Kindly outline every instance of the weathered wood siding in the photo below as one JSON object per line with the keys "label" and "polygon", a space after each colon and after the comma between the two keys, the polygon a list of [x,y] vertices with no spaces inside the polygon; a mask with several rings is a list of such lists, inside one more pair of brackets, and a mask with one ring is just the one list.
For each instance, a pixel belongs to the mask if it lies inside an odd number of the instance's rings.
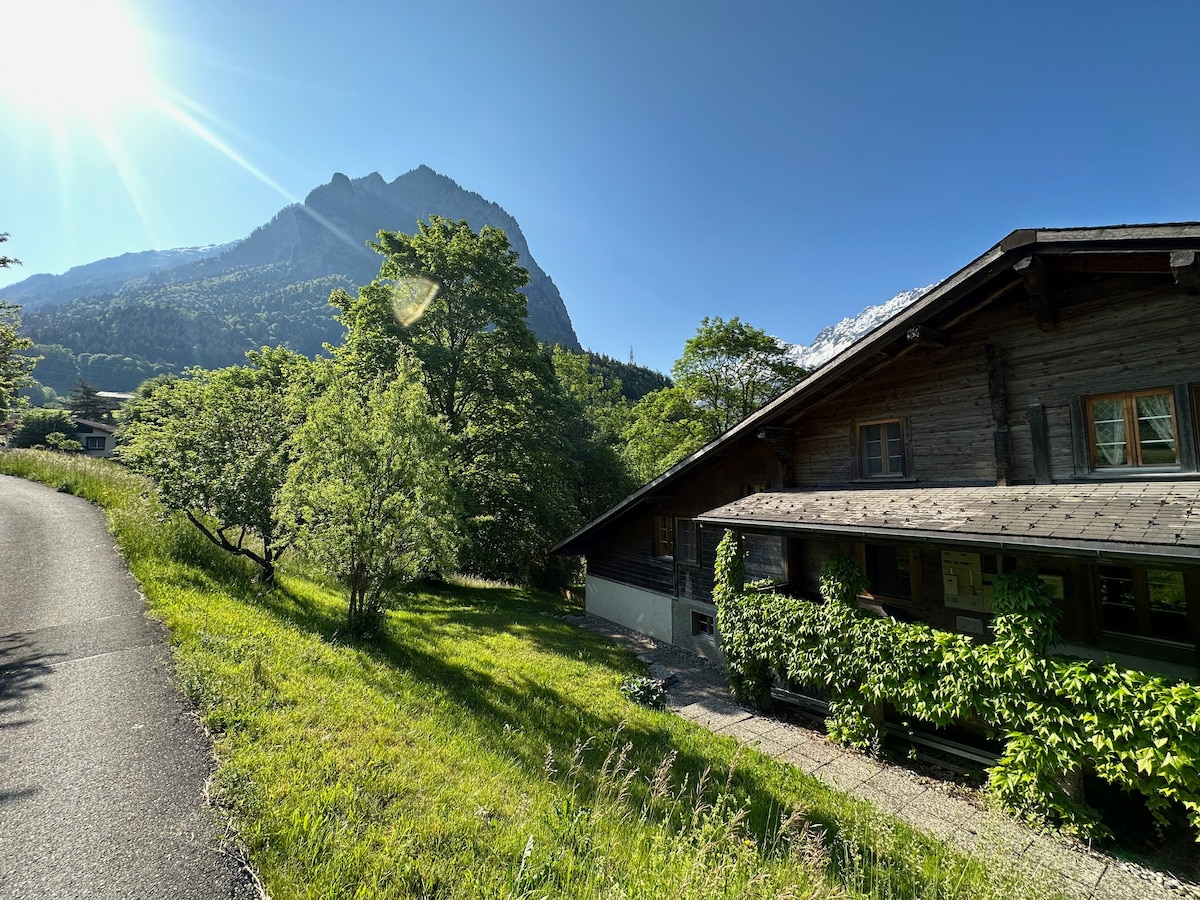
{"label": "weathered wood siding", "polygon": [[1040,403],[1045,411],[1052,480],[1061,481],[1085,474],[1075,469],[1071,413],[1072,401],[1082,396],[1159,387],[1200,380],[1200,344],[1188,323],[1196,323],[1200,300],[1172,287],[1138,292],[1061,308],[1057,329],[1047,333],[1032,327],[1021,330],[1010,327],[993,338],[1003,349],[1006,364],[1015,467],[1021,481],[1035,481],[1029,421],[1029,406]]}
{"label": "weathered wood siding", "polygon": [[1044,410],[1051,479],[1059,482],[1085,473],[1076,471],[1071,405],[1086,395],[1157,387],[1200,380],[1200,344],[1184,323],[1195,320],[1199,301],[1175,288],[1158,288],[1060,308],[1057,328],[1040,331],[1027,304],[1017,294],[977,314],[950,331],[948,348],[916,348],[793,423],[796,480],[799,486],[842,486],[854,483],[858,422],[901,417],[909,423],[910,480],[858,479],[858,484],[917,485],[996,484],[997,465],[985,346],[994,344],[1002,361],[1009,431],[1009,482],[1035,482],[1034,438],[1030,427],[1030,407],[1037,404]]}
{"label": "weathered wood siding", "polygon": [[690,519],[703,512],[741,497],[747,485],[761,485],[776,489],[783,487],[782,465],[765,441],[755,440],[731,458],[716,461],[694,473],[685,482],[671,485],[664,495],[646,503],[634,513],[625,517],[619,527],[609,528],[588,552],[588,570],[602,578],[670,595],[678,595],[705,602],[711,599],[713,556],[723,530],[710,528],[698,530],[699,555],[696,563],[691,565],[654,557],[654,525],[656,515]]}

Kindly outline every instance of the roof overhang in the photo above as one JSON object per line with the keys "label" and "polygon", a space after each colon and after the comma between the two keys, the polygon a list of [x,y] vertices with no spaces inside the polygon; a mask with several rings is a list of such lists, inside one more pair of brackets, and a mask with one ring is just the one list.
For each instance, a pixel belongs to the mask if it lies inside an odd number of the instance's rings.
{"label": "roof overhang", "polygon": [[751,495],[697,516],[699,522],[744,531],[761,531],[992,548],[998,550],[1052,552],[1095,557],[1132,557],[1200,563],[1200,481],[1182,482],[1116,482],[1058,485],[770,492]]}

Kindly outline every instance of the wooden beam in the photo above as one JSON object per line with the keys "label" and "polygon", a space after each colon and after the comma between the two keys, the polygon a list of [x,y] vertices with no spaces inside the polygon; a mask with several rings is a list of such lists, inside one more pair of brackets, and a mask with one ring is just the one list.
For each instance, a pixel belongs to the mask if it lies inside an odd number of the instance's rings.
{"label": "wooden beam", "polygon": [[1033,456],[1034,479],[1036,484],[1050,484],[1052,480],[1051,474],[1049,438],[1045,413],[1043,405],[1039,403],[1029,405],[1029,425]]}
{"label": "wooden beam", "polygon": [[987,344],[984,349],[987,362],[988,385],[991,414],[996,426],[994,434],[994,454],[996,469],[996,485],[1008,485],[1011,475],[1011,459],[1008,423],[1008,402],[1001,351],[996,344]]}
{"label": "wooden beam", "polygon": [[1073,253],[1053,254],[1053,267],[1056,272],[1065,272],[1087,274],[1170,274],[1169,256],[1161,251],[1156,253],[1136,252]]}
{"label": "wooden beam", "polygon": [[1049,274],[1048,267],[1038,256],[1026,256],[1012,267],[1020,275],[1039,328],[1044,331],[1053,330],[1057,324],[1057,313],[1049,282]]}
{"label": "wooden beam", "polygon": [[996,486],[1005,486],[1009,484],[1011,473],[1011,460],[1009,438],[1009,428],[1005,425],[1000,425],[994,433],[994,448],[996,464]]}
{"label": "wooden beam", "polygon": [[768,443],[782,467],[783,484],[785,488],[794,486],[794,460],[793,447],[794,431],[791,427],[769,426],[761,426],[757,432],[757,436]]}
{"label": "wooden beam", "polygon": [[1194,295],[1200,294],[1200,254],[1195,250],[1177,250],[1170,253],[1170,267],[1177,285],[1188,293]]}
{"label": "wooden beam", "polygon": [[944,332],[926,325],[914,325],[907,330],[907,341],[920,346],[938,348],[943,348],[949,345],[949,338]]}
{"label": "wooden beam", "polygon": [[1004,368],[1000,348],[994,344],[987,344],[984,349],[987,362],[988,385],[991,414],[994,421],[997,425],[1008,425],[1008,418],[1007,395],[1004,374]]}

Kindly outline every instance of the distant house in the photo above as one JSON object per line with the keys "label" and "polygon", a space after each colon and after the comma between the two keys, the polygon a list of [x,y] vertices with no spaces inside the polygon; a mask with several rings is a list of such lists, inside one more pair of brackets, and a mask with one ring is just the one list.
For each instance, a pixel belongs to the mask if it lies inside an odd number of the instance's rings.
{"label": "distant house", "polygon": [[1179,224],[1015,231],[796,386],[560,543],[557,552],[586,556],[588,611],[713,658],[722,658],[711,597],[714,549],[726,528],[746,535],[749,577],[772,579],[791,594],[816,597],[820,565],[832,552],[851,552],[861,561],[871,584],[859,601],[877,612],[987,639],[991,585],[998,573],[1033,565],[1053,586],[1062,610],[1063,651],[1181,677],[1200,675],[1200,279],[1200,223]]}
{"label": "distant house", "polygon": [[78,417],[72,417],[72,421],[75,425],[75,438],[81,444],[86,455],[97,457],[111,457],[115,448],[115,437],[116,425],[111,422],[107,423]]}

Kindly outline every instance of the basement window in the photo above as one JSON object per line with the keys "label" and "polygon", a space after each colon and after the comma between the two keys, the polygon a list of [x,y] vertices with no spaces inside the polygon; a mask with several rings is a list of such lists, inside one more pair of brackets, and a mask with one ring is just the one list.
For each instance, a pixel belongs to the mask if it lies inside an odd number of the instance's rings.
{"label": "basement window", "polygon": [[692,612],[691,616],[692,620],[692,634],[700,636],[715,637],[715,619],[714,615],[697,612]]}

